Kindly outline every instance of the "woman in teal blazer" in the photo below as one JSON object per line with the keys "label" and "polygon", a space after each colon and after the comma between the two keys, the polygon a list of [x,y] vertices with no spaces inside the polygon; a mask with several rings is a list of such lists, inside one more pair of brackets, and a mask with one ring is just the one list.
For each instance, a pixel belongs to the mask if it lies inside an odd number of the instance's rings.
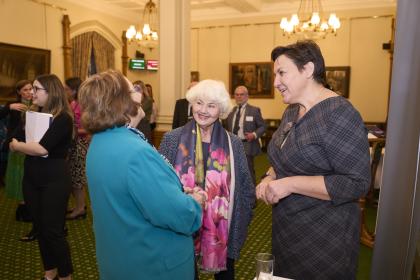
{"label": "woman in teal blazer", "polygon": [[94,134],[87,155],[86,170],[92,206],[97,257],[101,279],[194,279],[194,255],[192,234],[201,227],[201,205],[204,201],[200,195],[188,195],[183,193],[178,177],[171,166],[144,138],[143,134],[134,128],[145,114],[140,107],[142,93],[134,91],[131,83],[119,72],[109,71],[87,79],[80,88],[80,103],[83,109],[82,124],[87,131]]}

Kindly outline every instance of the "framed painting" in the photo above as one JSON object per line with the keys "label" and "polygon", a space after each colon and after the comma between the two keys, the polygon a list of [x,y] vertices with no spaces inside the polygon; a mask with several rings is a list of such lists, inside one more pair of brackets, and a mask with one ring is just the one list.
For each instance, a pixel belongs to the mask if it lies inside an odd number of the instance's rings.
{"label": "framed painting", "polygon": [[338,66],[334,67],[326,67],[326,81],[331,90],[335,91],[338,94],[346,98],[349,98],[350,73],[350,66]]}
{"label": "framed painting", "polygon": [[33,81],[37,75],[48,74],[50,71],[50,50],[21,46],[3,43],[0,43],[0,103],[5,103],[8,101],[12,101],[16,99],[16,94],[14,90],[15,83],[21,80],[25,79]]}
{"label": "framed painting", "polygon": [[234,91],[237,86],[243,85],[248,88],[249,98],[274,98],[273,81],[274,76],[273,73],[273,62],[251,62],[247,63],[229,63],[229,88],[230,94],[233,98]]}

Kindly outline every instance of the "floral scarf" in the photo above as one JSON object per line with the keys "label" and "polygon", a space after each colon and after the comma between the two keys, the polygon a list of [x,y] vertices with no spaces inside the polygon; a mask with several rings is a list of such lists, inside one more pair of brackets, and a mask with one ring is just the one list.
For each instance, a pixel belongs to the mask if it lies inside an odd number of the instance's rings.
{"label": "floral scarf", "polygon": [[198,126],[193,119],[183,127],[177,152],[174,166],[182,184],[185,192],[198,191],[205,195],[207,199],[203,208],[202,226],[196,236],[194,242],[198,265],[200,269],[210,272],[218,272],[226,269],[228,232],[228,214],[230,199],[230,192],[231,172],[229,146],[229,139],[227,134],[218,120],[214,123],[209,150],[207,163],[203,163],[203,156],[201,136]]}

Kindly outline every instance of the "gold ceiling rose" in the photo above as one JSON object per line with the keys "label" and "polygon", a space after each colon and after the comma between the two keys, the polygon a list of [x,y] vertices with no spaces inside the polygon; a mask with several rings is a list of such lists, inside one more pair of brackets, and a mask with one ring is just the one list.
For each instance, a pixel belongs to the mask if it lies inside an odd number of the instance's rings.
{"label": "gold ceiling rose", "polygon": [[143,11],[143,15],[141,23],[143,24],[141,31],[136,29],[135,25],[131,25],[126,32],[126,36],[129,42],[136,42],[139,46],[147,48],[151,50],[158,45],[158,34],[157,30],[158,24],[158,12],[156,4],[151,0],[149,0],[146,4]]}
{"label": "gold ceiling rose", "polygon": [[280,27],[283,31],[283,34],[288,36],[293,35],[297,35],[305,39],[314,39],[325,38],[327,34],[332,34],[337,35],[337,31],[341,25],[340,20],[334,12],[329,15],[328,22],[323,16],[321,0],[301,0],[297,13],[291,15],[289,20],[285,17],[281,18]]}

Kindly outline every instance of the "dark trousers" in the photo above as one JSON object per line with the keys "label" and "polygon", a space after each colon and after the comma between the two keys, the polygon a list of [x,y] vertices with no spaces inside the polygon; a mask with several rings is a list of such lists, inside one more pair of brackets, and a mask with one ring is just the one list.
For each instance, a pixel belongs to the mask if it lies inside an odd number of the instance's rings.
{"label": "dark trousers", "polygon": [[229,258],[227,258],[227,262],[226,267],[227,265],[227,269],[226,271],[222,271],[218,273],[215,274],[214,277],[215,280],[234,280],[234,260]]}
{"label": "dark trousers", "polygon": [[[214,274],[214,279],[217,280],[234,280],[234,259],[227,258],[227,261],[226,266],[227,270],[226,271],[222,271],[218,273]],[[195,265],[195,280],[199,280],[199,275],[196,263]]]}
{"label": "dark trousers", "polygon": [[254,186],[256,185],[256,181],[254,165],[254,156],[248,155],[246,155],[247,159],[248,166],[251,176],[253,180]]}
{"label": "dark trousers", "polygon": [[[32,179],[23,177],[23,191],[25,201],[34,219],[34,227],[38,232],[38,242],[44,268],[44,270],[49,270],[57,268],[59,277],[65,277],[69,275],[73,272],[69,246],[65,237],[64,229],[66,209],[70,193],[71,184],[61,182],[53,181],[43,184],[33,184]],[[67,181],[63,177],[62,180]]]}

